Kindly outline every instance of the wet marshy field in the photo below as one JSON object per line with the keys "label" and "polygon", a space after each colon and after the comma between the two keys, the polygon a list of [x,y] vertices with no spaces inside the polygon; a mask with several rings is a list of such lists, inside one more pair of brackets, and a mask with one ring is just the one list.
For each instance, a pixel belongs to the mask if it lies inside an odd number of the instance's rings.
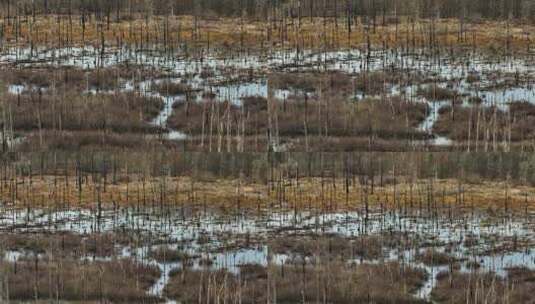
{"label": "wet marshy field", "polygon": [[[506,35],[489,42],[485,29],[500,29],[502,25],[478,23],[468,27],[473,39],[467,39],[464,21],[441,20],[437,32],[435,20],[418,22],[383,19],[382,29],[361,20],[352,28],[351,18],[347,19],[347,42],[339,37],[338,19],[324,20],[320,36],[318,19],[287,21],[283,15],[245,26],[244,20],[186,17],[120,17],[119,5],[115,22],[108,14],[107,28],[98,14],[88,20],[81,6],[80,20],[73,22],[65,17],[4,17],[0,33],[0,303],[430,303],[501,304],[533,302],[531,291],[535,288],[535,59],[529,35],[523,35],[518,24],[504,24]],[[37,34],[52,24],[58,27],[58,41]],[[442,34],[445,42],[435,41]]]}
{"label": "wet marshy field", "polygon": [[471,292],[473,297],[491,295],[514,301],[528,298],[535,264],[533,215],[529,212],[499,216],[468,208],[446,208],[429,212],[425,209],[386,210],[358,209],[327,213],[320,208],[296,211],[288,207],[243,209],[239,212],[222,211],[213,208],[185,206],[145,207],[113,207],[101,209],[23,209],[4,206],[1,215],[2,244],[4,287],[11,300],[58,298],[69,301],[95,301],[99,300],[172,303],[197,301],[198,297],[213,301],[222,300],[258,303],[271,299],[283,302],[318,301],[324,298],[337,303],[373,302],[406,303],[450,302],[465,297],[464,292]]}
{"label": "wet marshy field", "polygon": [[312,51],[232,52],[169,52],[124,48],[4,48],[0,57],[3,68],[1,77],[11,119],[10,130],[4,142],[24,152],[34,145],[49,148],[73,148],[99,146],[98,138],[105,138],[106,145],[135,147],[158,144],[180,146],[187,150],[212,152],[373,150],[378,151],[406,151],[418,150],[491,151],[531,150],[533,134],[530,122],[534,116],[533,59],[530,55],[503,56],[468,50],[433,52],[426,50],[407,51],[400,49],[373,51],[352,50],[319,52]]}
{"label": "wet marshy field", "polygon": [[261,303],[269,300],[286,303],[310,302],[349,303],[479,303],[490,296],[502,302],[523,302],[530,297],[535,260],[533,190],[533,157],[529,154],[420,153],[296,154],[166,154],[149,153],[144,157],[130,151],[122,153],[68,154],[55,153],[19,154],[0,167],[0,263],[3,301],[40,301],[139,303],[190,303],[199,301]]}

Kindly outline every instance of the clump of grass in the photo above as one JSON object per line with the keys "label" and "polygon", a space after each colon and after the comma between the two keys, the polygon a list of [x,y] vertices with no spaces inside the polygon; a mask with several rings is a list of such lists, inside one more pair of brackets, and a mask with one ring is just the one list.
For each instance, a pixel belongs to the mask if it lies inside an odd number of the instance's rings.
{"label": "clump of grass", "polygon": [[355,239],[351,239],[335,235],[329,236],[310,236],[288,237],[278,238],[273,240],[270,245],[270,249],[276,253],[294,255],[305,257],[317,256],[326,257],[339,257],[352,258],[375,259],[379,258],[383,256],[383,248],[379,237],[360,237]]}
{"label": "clump of grass", "polygon": [[89,86],[89,88],[100,90],[112,90],[118,88],[121,80],[117,72],[113,70],[105,69],[98,69],[93,71],[92,71],[87,74],[87,83]]}
{"label": "clump of grass", "polygon": [[104,130],[122,133],[127,132],[152,132],[155,127],[149,123],[155,118],[163,107],[163,101],[159,98],[143,96],[135,93],[99,94],[87,96],[80,96],[77,92],[66,92],[64,100],[57,100],[52,94],[40,94],[34,93],[27,95],[19,96],[7,95],[6,102],[10,108],[13,116],[13,129],[27,131],[38,130],[56,130],[60,129],[64,131],[85,131]]}
{"label": "clump of grass", "polygon": [[476,236],[470,235],[466,237],[463,242],[463,246],[468,247],[466,248],[471,248],[478,245],[480,242],[478,237]]}
{"label": "clump of grass", "polygon": [[451,100],[457,97],[458,96],[460,96],[459,93],[450,89],[441,87],[436,85],[429,85],[431,86],[427,86],[424,88],[420,88],[417,92],[418,96],[424,97],[432,101],[440,101]]}
{"label": "clump of grass", "polygon": [[154,250],[150,250],[149,256],[157,261],[162,263],[166,263],[184,261],[190,260],[196,258],[187,253],[177,249],[172,249],[168,247],[164,246]]}
{"label": "clump of grass", "polygon": [[[492,291],[492,293],[496,296],[498,292],[503,293],[503,283],[499,278],[492,274],[488,274],[468,273],[464,274],[454,271],[453,273],[449,272],[440,272],[437,277],[438,281],[437,285],[431,293],[431,296],[434,301],[438,303],[485,303],[486,294]],[[481,297],[481,301],[476,301],[477,297]]]}
{"label": "clump of grass", "polygon": [[[224,301],[232,302],[231,300],[237,299],[237,295],[232,292],[237,290],[237,281],[236,276],[224,270],[214,271],[192,271],[185,269],[178,269],[171,272],[171,278],[164,290],[165,295],[170,298],[174,299],[179,302],[188,303],[192,303],[196,301],[200,298],[209,299],[215,299],[220,293],[220,299]],[[209,289],[209,284],[213,288]]]}
{"label": "clump of grass", "polygon": [[526,286],[518,285],[513,288],[501,278],[492,273],[473,272],[469,273],[462,273],[456,271],[452,272],[442,272],[437,276],[438,282],[437,286],[433,290],[431,296],[433,301],[439,303],[474,303],[478,304],[489,303],[500,303],[512,301],[510,303],[527,303],[524,301],[516,301],[521,299],[525,299]]}
{"label": "clump of grass", "polygon": [[395,76],[393,74],[381,72],[363,72],[356,77],[355,82],[355,88],[360,92],[362,92],[368,95],[379,95],[386,92],[386,90],[393,81]]}
{"label": "clump of grass", "polygon": [[535,271],[531,269],[524,267],[516,267],[507,269],[508,273],[508,277],[511,303],[528,303],[533,300],[533,291],[535,287]]}
{"label": "clump of grass", "polygon": [[215,76],[215,72],[211,69],[207,68],[203,68],[200,73],[199,75],[202,79],[206,79],[211,78]]}
{"label": "clump of grass", "polygon": [[9,274],[5,277],[9,292],[10,300],[22,301],[37,300],[53,300],[58,299],[62,301],[101,301],[118,303],[137,302],[156,302],[159,298],[146,294],[147,289],[155,283],[160,274],[158,267],[143,265],[126,259],[107,262],[81,262],[69,260],[50,260],[46,262],[32,261],[20,261],[16,264],[1,262],[0,267],[2,274]]}
{"label": "clump of grass", "polygon": [[46,88],[52,85],[53,77],[49,77],[54,74],[47,69],[35,69],[23,68],[21,69],[6,69],[5,78],[7,82],[16,85],[22,85],[40,88]]}
{"label": "clump of grass", "polygon": [[204,257],[204,258],[199,259],[199,266],[207,267],[212,266],[214,262],[212,258],[208,257]]}
{"label": "clump of grass", "polygon": [[535,286],[535,270],[530,269],[526,267],[512,267],[507,269],[508,275],[508,277],[512,280],[519,282],[525,282],[534,283]]}
{"label": "clump of grass", "polygon": [[330,72],[328,73],[274,73],[269,75],[268,80],[268,84],[271,89],[290,90],[295,90],[307,93],[319,92],[320,90],[329,92],[330,91],[347,94],[352,92],[352,81],[350,76],[344,73],[338,72]]}
{"label": "clump of grass", "polygon": [[[33,132],[25,135],[24,141],[17,146],[17,151],[26,152],[35,152],[35,147],[39,146],[44,149],[51,150],[74,151],[97,149],[99,150],[106,149],[112,150],[117,149],[128,149],[131,151],[141,151],[159,146],[163,147],[156,137],[152,138],[140,133],[117,133],[93,131],[65,131],[61,133],[50,130],[42,132],[41,137],[38,132]],[[154,127],[154,132],[164,131]]]}
{"label": "clump of grass", "polygon": [[357,91],[366,94],[364,95],[376,96],[384,94],[389,94],[392,85],[400,85],[402,90],[411,85],[421,83],[426,81],[419,73],[403,72],[396,70],[391,70],[389,71],[382,71],[362,72],[357,75],[354,80],[354,87]]}
{"label": "clump of grass", "polygon": [[336,92],[345,96],[347,94],[353,94],[354,87],[352,78],[348,75],[344,73],[340,72],[331,72],[326,75],[327,80],[323,82],[324,89],[328,92]]}
{"label": "clump of grass", "polygon": [[421,136],[415,129],[426,117],[429,109],[427,104],[407,101],[399,97],[392,97],[385,99],[366,99],[357,104],[358,113],[355,118],[361,122],[354,125],[356,132],[360,135],[369,135],[370,132],[375,134],[378,138],[389,139],[415,138]]}
{"label": "clump of grass", "polygon": [[242,99],[242,105],[246,112],[247,111],[257,111],[255,112],[263,111],[267,111],[268,107],[268,103],[266,98],[259,96],[248,96],[243,98]]}
{"label": "clump of grass", "polygon": [[[215,271],[187,271],[179,270],[173,273],[170,281],[165,290],[165,295],[178,301],[188,303],[196,301],[200,298],[207,299],[218,299],[229,302],[238,299],[245,303],[263,303],[270,297],[280,303],[315,302],[319,298],[328,303],[425,303],[409,294],[422,285],[426,276],[424,271],[402,266],[397,263],[389,263],[378,265],[363,264],[356,266],[349,266],[344,263],[332,263],[315,266],[299,266],[286,265],[266,267],[258,265],[250,265],[240,268],[240,275],[235,275],[223,270]],[[268,289],[273,291],[268,295]]]}
{"label": "clump of grass", "polygon": [[239,271],[240,275],[243,280],[250,280],[267,279],[268,275],[267,269],[263,266],[258,264],[245,264],[239,266]]}
{"label": "clump of grass", "polygon": [[466,78],[466,81],[471,84],[479,82],[481,79],[481,78],[478,74],[474,73],[470,73]]}
{"label": "clump of grass", "polygon": [[483,99],[481,97],[477,96],[472,96],[468,98],[468,102],[471,104],[479,104],[483,103]]}
{"label": "clump of grass", "polygon": [[531,139],[535,137],[535,133],[532,126],[535,121],[535,105],[527,102],[514,102],[509,105],[509,110],[504,110],[494,107],[478,107],[470,108],[459,106],[448,106],[441,109],[439,113],[439,117],[433,128],[434,132],[458,141],[463,141],[468,140],[469,134],[471,140],[489,140],[489,137],[493,137],[496,130],[496,139],[500,141],[519,141]]}
{"label": "clump of grass", "polygon": [[42,88],[54,88],[61,91],[67,90],[74,90],[79,93],[87,89],[94,89],[98,91],[110,91],[118,89],[125,81],[135,78],[141,80],[151,77],[162,77],[161,72],[146,67],[131,65],[120,65],[86,71],[79,68],[51,66],[38,67],[12,68],[6,68],[1,75],[8,84],[23,85],[31,89]]}
{"label": "clump of grass", "polygon": [[522,101],[516,101],[509,104],[509,110],[513,113],[517,115],[528,116],[535,116],[535,105],[531,103],[528,101],[520,100]]}
{"label": "clump of grass", "polygon": [[[280,136],[286,139],[295,138],[301,138],[306,135],[311,138],[323,134],[327,134],[331,137],[363,137],[372,136],[378,139],[396,139],[419,138],[426,136],[425,132],[418,131],[416,127],[425,119],[429,108],[425,103],[409,102],[399,97],[394,97],[387,99],[369,99],[356,103],[351,103],[340,96],[335,96],[327,102],[316,99],[284,101],[272,100],[270,104],[271,114],[268,110],[268,102],[263,97],[250,97],[244,98],[242,107],[228,102],[205,101],[201,103],[187,102],[179,102],[174,105],[174,110],[167,122],[172,129],[180,130],[193,135],[201,135],[204,130],[206,136],[211,129],[212,135],[223,132],[221,126],[225,127],[225,133],[237,134],[242,132],[249,136],[256,136],[268,134],[269,130],[269,119],[277,118],[277,129]],[[321,112],[317,110],[320,106],[324,108]]]}
{"label": "clump of grass", "polygon": [[466,268],[473,270],[476,270],[481,268],[481,264],[478,262],[474,260],[470,261],[467,261],[466,264]]}
{"label": "clump of grass", "polygon": [[40,254],[44,254],[79,257],[88,255],[89,256],[108,257],[114,255],[116,251],[115,245],[118,241],[114,234],[100,234],[82,235],[71,233],[48,234],[44,233],[9,233],[1,235],[0,239],[3,248],[12,251],[18,251],[26,253]]}
{"label": "clump of grass", "polygon": [[175,96],[180,95],[191,94],[195,91],[190,85],[183,83],[179,83],[166,80],[158,83],[155,82],[151,84],[151,90],[157,92],[163,96]]}
{"label": "clump of grass", "polygon": [[276,89],[291,90],[301,90],[307,92],[314,92],[318,87],[318,77],[311,74],[305,73],[275,73],[270,75],[269,76],[269,84],[272,88]]}
{"label": "clump of grass", "polygon": [[445,253],[436,251],[434,250],[427,250],[422,253],[417,255],[417,260],[429,266],[433,266],[448,265],[456,262],[457,260],[456,258],[449,255]]}

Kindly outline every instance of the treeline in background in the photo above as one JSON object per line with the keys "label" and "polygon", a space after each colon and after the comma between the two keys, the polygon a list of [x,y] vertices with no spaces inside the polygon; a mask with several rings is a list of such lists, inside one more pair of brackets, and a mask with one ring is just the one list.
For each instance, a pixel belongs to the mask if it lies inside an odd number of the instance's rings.
{"label": "treeline in background", "polygon": [[116,20],[131,18],[135,15],[201,15],[207,17],[223,16],[230,17],[244,17],[264,20],[281,16],[304,17],[367,17],[378,23],[388,21],[387,17],[398,16],[404,16],[424,18],[467,18],[473,20],[486,19],[501,20],[510,19],[530,21],[535,21],[535,1],[529,0],[0,0],[0,9],[4,18],[9,18],[16,15],[59,14],[90,14],[99,17],[111,17]]}

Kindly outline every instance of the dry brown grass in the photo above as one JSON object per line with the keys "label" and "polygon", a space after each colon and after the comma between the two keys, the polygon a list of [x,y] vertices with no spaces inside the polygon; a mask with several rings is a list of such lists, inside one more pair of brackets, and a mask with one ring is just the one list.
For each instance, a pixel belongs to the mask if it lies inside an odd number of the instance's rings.
{"label": "dry brown grass", "polygon": [[257,265],[247,265],[241,268],[241,272],[239,276],[223,271],[178,271],[174,273],[170,282],[165,291],[168,296],[182,302],[194,302],[199,299],[210,300],[217,299],[231,301],[241,299],[242,303],[263,303],[275,300],[279,303],[313,302],[344,303],[425,303],[410,295],[422,284],[426,274],[420,270],[404,267],[396,263],[377,265],[364,264],[356,266],[348,266],[342,263],[328,263],[313,267],[291,266],[286,265],[264,268]]}
{"label": "dry brown grass", "polygon": [[162,77],[164,72],[158,71],[151,67],[134,65],[118,64],[111,67],[99,68],[91,70],[83,70],[79,68],[67,67],[59,67],[50,65],[44,66],[21,67],[17,68],[6,66],[0,73],[0,78],[6,84],[23,85],[28,89],[32,89],[35,91],[40,88],[49,90],[54,89],[61,93],[64,91],[75,91],[79,93],[88,89],[92,89],[102,91],[113,91],[118,89],[128,80],[134,79],[140,81],[145,79]]}
{"label": "dry brown grass", "polygon": [[9,299],[22,301],[31,300],[53,300],[58,299],[64,301],[92,301],[122,303],[130,303],[134,302],[153,303],[159,302],[159,299],[146,293],[147,289],[154,284],[159,275],[159,271],[156,267],[144,266],[129,260],[117,260],[109,262],[93,262],[62,260],[49,260],[45,261],[34,261],[11,263],[1,262],[0,267],[3,277],[7,281]]}
{"label": "dry brown grass", "polygon": [[506,181],[494,182],[481,180],[476,183],[460,182],[454,179],[436,180],[415,180],[411,182],[410,178],[398,177],[396,184],[387,182],[391,177],[384,176],[385,182],[381,185],[378,175],[372,187],[371,179],[365,184],[351,184],[347,190],[345,178],[338,178],[300,177],[298,185],[295,179],[284,179],[271,185],[264,183],[233,179],[203,179],[188,177],[145,177],[131,173],[127,178],[122,172],[115,176],[109,175],[106,181],[101,177],[90,175],[83,175],[81,193],[76,176],[38,176],[18,178],[14,187],[15,179],[2,185],[0,196],[6,203],[21,206],[50,207],[62,202],[67,205],[94,208],[99,199],[105,206],[110,204],[148,206],[170,205],[207,206],[226,209],[240,207],[249,207],[253,208],[279,205],[300,210],[312,207],[335,211],[364,208],[367,202],[370,208],[397,208],[401,206],[437,210],[441,212],[469,210],[475,208],[496,212],[531,209],[533,204],[526,204],[526,194],[534,193],[535,189],[531,186],[512,184]]}
{"label": "dry brown grass", "polygon": [[[114,202],[123,205],[138,205],[151,206],[163,204],[168,205],[195,205],[206,204],[214,206],[236,206],[239,201],[245,206],[249,205],[256,206],[259,201],[264,202],[267,193],[265,185],[257,184],[245,184],[237,180],[225,180],[221,179],[209,181],[199,181],[191,177],[145,178],[141,175],[132,174],[128,175],[118,175],[116,181],[110,176],[104,185],[104,179],[95,179],[89,175],[82,176],[81,194],[77,185],[77,177],[51,176],[33,177],[31,183],[29,179],[21,182],[15,201],[16,204],[31,204],[35,206],[53,206],[58,202],[66,202],[75,206],[95,208],[95,202],[100,201],[105,205],[109,205]],[[1,195],[7,199],[10,194],[10,187],[4,187]],[[64,183],[68,178],[68,184]],[[161,192],[162,188],[167,190]]]}
{"label": "dry brown grass", "polygon": [[[363,46],[368,40],[375,46],[410,46],[421,47],[429,44],[428,29],[430,20],[417,20],[413,23],[405,18],[397,25],[392,23],[385,26],[378,26],[376,31],[365,31],[365,24],[357,24],[349,35],[345,26],[338,26],[345,23],[339,19],[338,24],[331,17],[325,21],[321,18],[305,18],[300,22],[301,26],[297,28],[297,22],[288,27],[287,35],[280,35],[273,31],[269,37],[266,28],[270,27],[264,22],[247,20],[245,24],[234,18],[200,18],[198,21],[199,31],[194,31],[194,16],[176,16],[168,18],[169,30],[173,35],[166,36],[170,44],[175,45],[179,42],[186,42],[192,45],[206,45],[209,37],[211,46],[254,47],[258,48],[262,45],[271,47],[294,46],[301,43],[301,48],[312,48],[356,46]],[[529,43],[526,39],[525,32],[534,32],[533,26],[525,24],[512,24],[508,27],[505,22],[487,21],[464,25],[468,31],[466,40],[459,40],[460,19],[441,19],[435,20],[436,34],[435,44],[442,46],[473,46],[494,51],[502,50],[509,40],[509,48],[522,51],[526,50]],[[147,43],[142,38],[150,37],[149,43],[162,43],[164,33],[157,30],[165,27],[166,18],[154,16],[147,21],[141,18],[110,24],[109,31],[105,25],[103,36],[108,43]],[[66,41],[67,37],[62,40],[56,34],[69,24],[69,16],[38,16],[35,23],[30,17],[26,23],[21,23],[19,43],[26,43],[31,40],[33,44],[54,46]],[[101,21],[93,19],[87,21],[83,40],[81,22],[72,22],[72,36],[68,39],[75,44],[91,44],[98,46],[101,42]],[[16,27],[5,26],[5,39],[14,45]],[[78,15],[72,19],[81,19]]]}
{"label": "dry brown grass", "polygon": [[11,113],[13,128],[17,131],[48,130],[65,131],[87,131],[104,130],[122,133],[127,132],[153,132],[158,129],[150,124],[151,120],[157,116],[163,106],[163,101],[158,98],[147,97],[132,93],[126,93],[87,95],[81,95],[76,92],[68,91],[63,97],[59,98],[53,94],[33,92],[29,94],[19,95],[6,94],[6,102],[1,106],[7,113]]}
{"label": "dry brown grass", "polygon": [[22,252],[24,254],[43,254],[51,256],[74,257],[94,256],[97,257],[110,257],[117,254],[116,245],[123,244],[128,244],[134,240],[134,237],[118,233],[112,233],[81,235],[67,232],[50,234],[44,233],[22,233],[4,233],[0,235],[0,249]]}
{"label": "dry brown grass", "polygon": [[310,257],[315,256],[321,259],[326,258],[338,258],[341,260],[356,258],[369,259],[378,259],[384,256],[382,239],[378,237],[373,237],[345,238],[337,235],[327,236],[309,236],[306,235],[302,236],[278,238],[271,240],[270,249],[275,253],[291,255],[297,255],[301,257]]}
{"label": "dry brown grass", "polygon": [[426,118],[427,104],[409,102],[398,97],[383,99],[368,99],[354,103],[339,95],[334,91],[330,91],[322,98],[300,98],[289,101],[274,100],[270,102],[260,97],[251,97],[244,99],[243,107],[226,102],[208,101],[199,103],[189,102],[181,102],[175,105],[174,110],[168,121],[170,127],[195,136],[205,136],[204,146],[208,148],[211,139],[214,147],[218,141],[217,136],[224,137],[223,141],[239,139],[241,137],[254,137],[263,136],[271,132],[274,138],[278,134],[282,141],[298,139],[305,141],[305,136],[312,138],[316,136],[321,136],[323,140],[329,138],[350,137],[349,139],[369,137],[367,139],[376,141],[385,140],[422,139],[427,135],[415,128]]}
{"label": "dry brown grass", "polygon": [[419,89],[417,93],[420,96],[427,98],[428,100],[435,101],[437,101],[458,100],[460,97],[459,93],[453,90],[447,88],[443,88],[435,85],[431,85],[424,88]]}
{"label": "dry brown grass", "polygon": [[445,253],[432,250],[429,249],[424,252],[416,256],[416,259],[424,264],[429,266],[450,265],[456,262],[457,260],[456,258]]}
{"label": "dry brown grass", "polygon": [[501,142],[507,142],[510,140],[516,142],[533,140],[535,133],[533,129],[535,122],[535,106],[527,102],[514,102],[510,104],[509,112],[493,107],[479,107],[469,108],[458,106],[454,106],[453,110],[450,106],[444,108],[440,111],[440,115],[433,127],[434,132],[460,142],[467,141],[470,135],[470,140],[478,141],[481,146],[484,141],[493,142],[496,134],[496,141]]}
{"label": "dry brown grass", "polygon": [[357,75],[355,79],[355,89],[367,95],[376,96],[384,94],[389,94],[390,92],[389,88],[394,85],[407,86],[421,83],[425,81],[420,74],[408,71],[402,71],[397,69],[395,70],[378,71],[366,72],[362,72]]}
{"label": "dry brown grass", "polygon": [[432,291],[432,299],[438,303],[446,303],[459,304],[464,303],[483,304],[526,303],[533,303],[532,291],[535,286],[533,271],[525,268],[514,268],[509,270],[507,278],[502,278],[490,273],[482,273],[478,272],[470,273],[459,273],[459,272],[439,274],[439,279],[437,287]]}
{"label": "dry brown grass", "polygon": [[472,303],[476,304],[489,303],[504,303],[504,284],[502,280],[493,274],[486,274],[472,273],[462,274],[458,272],[451,273],[445,272],[438,275],[438,285],[432,290],[432,299],[438,303]]}
{"label": "dry brown grass", "polygon": [[178,262],[181,261],[185,264],[194,257],[185,252],[178,249],[171,249],[167,247],[161,247],[154,250],[149,251],[149,256],[159,262],[162,263]]}
{"label": "dry brown grass", "polygon": [[41,133],[34,131],[24,133],[24,139],[17,147],[17,151],[30,153],[35,152],[37,147],[43,150],[54,151],[78,151],[82,150],[87,151],[111,150],[118,149],[118,150],[127,149],[131,151],[138,151],[149,150],[158,147],[163,147],[162,143],[158,139],[158,135],[154,134],[130,133],[117,133],[105,131],[64,131],[60,132],[51,130],[46,130]]}
{"label": "dry brown grass", "polygon": [[151,90],[155,91],[159,93],[163,96],[173,96],[189,94],[191,95],[194,91],[193,88],[188,85],[183,83],[179,83],[168,81],[164,81],[160,83],[153,83],[151,86]]}

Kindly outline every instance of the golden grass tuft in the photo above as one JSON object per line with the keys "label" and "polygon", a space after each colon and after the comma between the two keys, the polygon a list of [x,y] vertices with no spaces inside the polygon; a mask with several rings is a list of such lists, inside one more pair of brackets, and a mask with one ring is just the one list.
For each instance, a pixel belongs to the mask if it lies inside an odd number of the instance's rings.
{"label": "golden grass tuft", "polygon": [[[305,18],[301,22],[286,26],[285,36],[265,22],[226,18],[199,19],[197,23],[199,27],[195,30],[193,16],[171,16],[167,18],[153,16],[147,20],[141,18],[111,23],[108,30],[106,22],[94,19],[88,20],[84,32],[80,22],[69,22],[69,16],[37,16],[35,22],[31,17],[20,23],[18,45],[31,43],[35,45],[63,46],[68,42],[76,45],[89,44],[99,47],[103,36],[108,46],[120,43],[161,44],[167,41],[167,45],[176,46],[180,43],[187,43],[192,46],[211,46],[259,48],[263,47],[280,48],[293,48],[299,45],[301,49],[318,49],[348,47],[365,47],[369,38],[370,43],[376,46],[398,47],[407,46],[421,47],[429,46],[429,36],[428,31],[430,20],[422,19],[411,22],[405,19],[396,25],[392,23],[384,26],[379,26],[374,30],[368,29],[368,25],[361,23],[355,25],[350,34],[342,20],[315,18]],[[434,21],[436,32],[433,45],[445,47],[472,47],[497,52],[509,46],[510,50],[521,51],[527,50],[530,42],[524,33],[535,31],[534,26],[527,24],[509,24],[509,31],[505,21],[487,21],[463,25],[468,34],[461,38],[458,33],[462,22],[457,19],[440,19]],[[5,26],[5,37],[10,45],[15,45],[15,26]],[[162,31],[167,21],[169,34]],[[73,31],[66,31],[71,25]],[[80,17],[73,15],[73,20]]]}

